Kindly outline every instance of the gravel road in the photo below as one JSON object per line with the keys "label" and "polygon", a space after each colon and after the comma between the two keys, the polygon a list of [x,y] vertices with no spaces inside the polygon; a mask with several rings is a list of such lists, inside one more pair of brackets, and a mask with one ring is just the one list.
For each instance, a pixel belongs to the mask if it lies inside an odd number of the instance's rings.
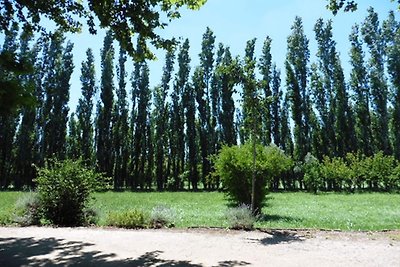
{"label": "gravel road", "polygon": [[400,266],[400,231],[396,231],[376,233],[354,233],[311,231],[233,231],[217,229],[157,230],[129,230],[94,228],[60,228],[30,227],[24,228],[0,227],[0,266],[136,266],[193,266],[197,267],[208,266],[228,267],[233,266]]}

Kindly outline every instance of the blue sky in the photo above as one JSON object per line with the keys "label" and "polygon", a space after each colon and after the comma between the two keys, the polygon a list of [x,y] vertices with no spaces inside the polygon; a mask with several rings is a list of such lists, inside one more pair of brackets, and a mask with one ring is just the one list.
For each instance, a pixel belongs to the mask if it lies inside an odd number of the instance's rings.
{"label": "blue sky", "polygon": [[[318,18],[333,19],[333,32],[345,71],[346,78],[349,74],[348,54],[349,48],[348,38],[353,24],[362,22],[367,13],[367,8],[372,5],[378,13],[381,21],[386,18],[389,10],[396,10],[397,5],[387,0],[359,0],[359,6],[358,11],[351,13],[340,13],[335,17],[325,8],[326,2],[321,0],[209,0],[199,11],[183,10],[181,18],[170,23],[168,27],[159,33],[164,37],[175,37],[190,38],[190,53],[192,61],[192,70],[199,63],[198,57],[201,47],[201,40],[207,26],[211,28],[216,36],[216,43],[221,42],[230,47],[233,55],[243,55],[246,41],[253,38],[257,38],[256,49],[256,55],[260,54],[264,39],[269,35],[272,39],[272,54],[273,60],[282,71],[285,58],[287,37],[291,32],[290,28],[296,15],[302,17],[305,31],[310,41],[311,61],[315,61],[316,47],[313,29],[314,25]],[[80,83],[79,79],[81,62],[85,59],[85,53],[87,48],[91,47],[95,53],[97,81],[100,81],[100,50],[102,46],[104,35],[104,31],[99,31],[98,35],[92,37],[85,30],[82,34],[70,35],[66,37],[75,44],[74,51],[74,58],[75,70],[71,82],[71,97],[70,104],[71,110],[75,110],[76,105],[80,95]],[[155,51],[158,60],[149,62],[150,70],[150,82],[152,87],[160,83],[165,51]],[[132,71],[132,62],[128,61],[127,70]],[[284,82],[284,72],[281,77]]]}

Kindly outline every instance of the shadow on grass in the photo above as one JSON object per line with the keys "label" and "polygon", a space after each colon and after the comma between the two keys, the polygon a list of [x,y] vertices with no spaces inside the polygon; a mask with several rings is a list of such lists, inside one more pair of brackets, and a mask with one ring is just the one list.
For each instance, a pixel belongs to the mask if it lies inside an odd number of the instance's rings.
{"label": "shadow on grass", "polygon": [[282,221],[291,223],[295,222],[299,222],[303,221],[299,218],[288,216],[284,216],[273,214],[263,214],[258,217],[258,221],[261,222],[273,222]]}
{"label": "shadow on grass", "polygon": [[[202,265],[194,264],[189,261],[165,260],[158,257],[164,252],[158,250],[147,252],[137,258],[117,259],[115,253],[106,253],[96,250],[90,249],[94,244],[77,241],[68,241],[63,239],[49,238],[38,239],[30,238],[0,238],[0,266],[7,266],[11,267],[16,266],[150,266],[155,266],[196,267],[202,267]],[[222,261],[214,267],[228,267],[249,265],[249,263],[242,261]]]}

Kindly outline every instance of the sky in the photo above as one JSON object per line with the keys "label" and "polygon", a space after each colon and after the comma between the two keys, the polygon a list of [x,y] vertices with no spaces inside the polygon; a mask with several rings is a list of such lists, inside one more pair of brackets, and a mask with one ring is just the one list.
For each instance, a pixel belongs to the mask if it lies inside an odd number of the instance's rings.
{"label": "sky", "polygon": [[[164,30],[157,32],[163,37],[167,38],[176,37],[189,38],[190,44],[190,53],[192,70],[199,64],[198,55],[201,49],[201,41],[206,27],[210,27],[216,37],[216,47],[219,42],[230,47],[232,55],[239,55],[243,57],[246,43],[250,39],[257,38],[256,47],[256,56],[260,55],[264,39],[268,36],[272,38],[271,52],[273,61],[282,71],[282,86],[284,86],[284,79],[283,66],[286,54],[287,38],[291,32],[291,26],[296,16],[300,16],[303,20],[304,30],[310,42],[311,62],[315,62],[317,49],[313,28],[318,18],[333,19],[333,37],[337,44],[337,50],[340,54],[346,77],[348,78],[350,70],[348,53],[350,48],[348,37],[351,31],[351,27],[356,23],[361,23],[367,15],[367,8],[372,5],[378,13],[380,20],[386,19],[390,10],[395,10],[398,17],[397,5],[388,0],[359,0],[358,11],[351,13],[341,12],[334,17],[326,8],[326,0],[209,0],[199,11],[182,10],[180,19],[174,20]],[[74,43],[74,58],[75,70],[71,79],[70,109],[74,112],[80,95],[80,71],[81,63],[86,57],[85,53],[88,48],[92,48],[95,55],[96,65],[96,76],[99,85],[101,71],[100,66],[100,53],[105,33],[101,29],[96,36],[91,35],[84,30],[81,34],[68,34],[66,38]],[[165,51],[158,50],[154,51],[158,60],[149,62],[150,72],[150,86],[154,87],[160,83],[164,61]],[[127,64],[127,70],[131,73],[133,63],[129,60]],[[119,52],[116,48],[116,58]]]}

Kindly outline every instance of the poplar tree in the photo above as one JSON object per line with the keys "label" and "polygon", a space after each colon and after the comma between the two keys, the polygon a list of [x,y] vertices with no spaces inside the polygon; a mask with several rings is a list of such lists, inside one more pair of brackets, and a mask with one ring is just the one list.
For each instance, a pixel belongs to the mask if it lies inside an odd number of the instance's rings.
{"label": "poplar tree", "polygon": [[[221,101],[222,81],[220,76],[217,70],[222,65],[223,58],[225,51],[224,45],[220,42],[216,53],[216,57],[214,69],[212,76],[211,83],[210,97],[211,103],[211,120],[210,125],[212,130],[210,138],[212,146],[210,153],[215,154],[221,147],[221,126],[219,118],[221,113]],[[220,180],[216,181],[216,186],[218,187],[219,181]]]}
{"label": "poplar tree", "polygon": [[171,50],[166,53],[165,61],[165,65],[163,69],[163,73],[162,77],[161,86],[155,87],[153,94],[154,109],[155,137],[155,154],[156,174],[156,178],[157,190],[162,191],[165,185],[166,179],[166,173],[165,158],[167,155],[167,146],[166,146],[168,139],[167,131],[168,129],[168,105],[166,102],[168,93],[170,88],[170,84],[173,70],[174,62],[175,55],[173,50]]}
{"label": "poplar tree", "polygon": [[362,49],[362,43],[359,37],[359,28],[356,24],[352,29],[349,39],[351,44],[350,55],[350,63],[352,67],[350,75],[350,87],[354,93],[355,102],[354,106],[355,120],[355,131],[357,143],[357,147],[360,152],[367,156],[371,156],[373,152],[372,139],[370,109],[370,96],[367,70],[365,66],[365,54]]}
{"label": "poplar tree", "polygon": [[78,141],[79,153],[83,160],[85,164],[89,166],[93,166],[94,160],[94,136],[93,138],[94,131],[92,115],[93,111],[93,98],[96,92],[95,66],[94,61],[93,51],[89,48],[86,52],[86,61],[82,62],[81,67],[81,74],[80,78],[81,84],[81,96],[78,101],[78,105],[76,110],[79,127],[78,130]]}
{"label": "poplar tree", "polygon": [[368,48],[370,56],[369,63],[369,79],[372,101],[373,116],[372,119],[372,128],[375,152],[382,151],[386,154],[390,154],[391,150],[389,141],[388,130],[388,111],[387,107],[388,97],[388,88],[385,75],[384,58],[385,51],[384,50],[384,39],[382,35],[382,30],[379,24],[378,14],[377,14],[372,7],[368,9],[368,15],[362,24],[361,31],[364,41]]}
{"label": "poplar tree", "polygon": [[[33,105],[24,106],[21,110],[21,121],[18,128],[18,132],[16,133],[15,148],[15,160],[14,181],[16,189],[20,189],[24,186],[33,187],[33,180],[35,172],[33,165],[35,162],[35,148],[34,148],[36,139],[35,132],[37,111],[40,106],[39,100],[34,107]],[[30,90],[34,92],[35,96],[41,90],[36,81],[38,74],[38,68],[34,68],[38,60],[38,54],[40,49],[36,43],[31,49],[30,44],[33,38],[33,35],[27,32],[22,32],[20,39],[20,57],[33,69],[31,73],[23,75],[19,77],[22,86],[26,88],[31,88]]]}
{"label": "poplar tree", "polygon": [[323,155],[333,156],[337,155],[336,151],[337,145],[335,131],[335,123],[343,123],[335,121],[335,98],[337,86],[334,74],[337,54],[336,51],[336,45],[332,35],[332,21],[330,20],[324,23],[323,19],[319,19],[315,25],[314,29],[318,46],[318,50],[317,54],[318,60],[318,64],[313,66],[312,69],[311,85],[313,96],[313,100],[321,122],[321,129],[324,133],[321,137],[321,147],[323,150]]}
{"label": "poplar tree", "polygon": [[279,71],[274,63],[272,66],[272,79],[271,94],[272,98],[271,105],[271,130],[273,138],[273,141],[276,146],[281,147],[282,140],[282,136],[280,131],[281,123],[281,110],[282,92],[280,88],[281,84],[281,80],[280,75],[281,77],[280,69]]}
{"label": "poplar tree", "polygon": [[186,135],[188,154],[188,161],[189,181],[192,187],[192,189],[196,191],[198,189],[199,175],[197,167],[198,163],[198,156],[197,135],[198,135],[196,127],[196,105],[195,90],[191,84],[187,84],[185,90],[184,94],[185,102],[186,130]]}
{"label": "poplar tree", "polygon": [[[148,159],[148,155],[149,135],[149,129],[148,129],[150,121],[149,114],[150,103],[151,93],[149,87],[149,69],[147,64],[144,60],[138,63],[137,67],[139,67],[139,79],[134,81],[137,86],[137,114],[134,132],[134,141],[133,176],[134,174],[133,188],[136,188],[138,185],[142,190],[145,186],[146,180],[146,164]],[[147,179],[151,179],[151,177],[147,177]]]}
{"label": "poplar tree", "polygon": [[[13,165],[13,157],[12,153],[14,142],[13,142],[18,122],[17,118],[19,113],[16,109],[11,112],[0,112],[0,188],[7,188],[11,182],[11,176]],[[18,35],[18,26],[13,24],[13,28],[4,36],[4,43],[1,52],[2,55],[6,54],[10,56],[15,56],[17,53],[18,45],[17,41]],[[0,70],[1,81],[0,85],[12,88],[13,82],[14,84],[17,78],[15,74],[2,67]],[[1,98],[3,98],[2,94]]]}
{"label": "poplar tree", "polygon": [[393,97],[391,102],[393,107],[391,117],[391,127],[392,139],[394,155],[397,159],[400,159],[400,59],[400,32],[399,23],[395,19],[394,13],[390,12],[387,20],[383,23],[385,41],[386,45],[387,61],[387,68],[392,86],[393,88],[391,93]]}
{"label": "poplar tree", "polygon": [[68,133],[66,143],[66,150],[67,158],[70,159],[77,160],[80,156],[78,131],[79,131],[79,123],[80,122],[75,119],[75,114],[71,112],[68,123]]}
{"label": "poplar tree", "polygon": [[104,39],[103,47],[101,51],[101,73],[100,96],[100,100],[97,105],[96,132],[96,155],[98,171],[104,173],[109,177],[113,177],[113,165],[114,167],[112,148],[113,144],[112,133],[112,114],[114,102],[114,81],[113,83],[114,72],[113,63],[114,57],[113,38],[111,32],[108,31]]}
{"label": "poplar tree", "polygon": [[[202,162],[202,179],[207,189],[210,186],[206,179],[211,170],[211,165],[209,160],[209,156],[212,152],[213,145],[208,138],[208,135],[213,136],[214,134],[211,125],[210,95],[211,80],[214,64],[214,51],[215,37],[211,29],[207,27],[206,31],[203,35],[201,53],[199,54],[201,71],[197,71],[197,75],[202,74],[202,82],[195,85],[196,91],[196,98],[200,115],[200,143]],[[204,87],[199,87],[200,85]]]}
{"label": "poplar tree", "polygon": [[260,74],[262,75],[261,84],[265,100],[264,103],[262,119],[262,129],[263,133],[261,138],[261,142],[265,145],[269,145],[271,142],[272,123],[271,104],[271,99],[272,93],[271,89],[272,75],[272,65],[271,44],[272,40],[269,36],[265,39],[262,50],[262,54],[260,58],[259,63]]}
{"label": "poplar tree", "polygon": [[229,146],[237,144],[237,133],[234,120],[235,116],[235,103],[233,97],[235,91],[234,86],[241,81],[241,75],[242,71],[238,59],[232,59],[231,53],[229,47],[226,47],[224,53],[221,65],[217,67],[216,72],[220,80],[221,86],[221,110],[220,115],[221,135],[222,143]]}
{"label": "poplar tree", "polygon": [[129,142],[131,138],[129,129],[128,114],[127,92],[126,89],[126,78],[127,74],[125,68],[127,57],[126,51],[120,48],[117,69],[118,86],[116,92],[117,100],[114,106],[112,131],[114,159],[114,189],[120,189],[125,185],[128,179],[129,147]]}
{"label": "poplar tree", "polygon": [[302,161],[309,150],[309,129],[308,120],[309,122],[308,106],[310,102],[307,88],[308,70],[309,55],[308,40],[304,33],[302,21],[300,17],[296,17],[295,21],[292,27],[292,32],[288,39],[288,49],[285,63],[286,75],[286,83],[288,95],[290,102],[292,116],[294,124],[294,141],[295,139],[294,156],[295,160]]}
{"label": "poplar tree", "polygon": [[178,71],[177,71],[174,83],[174,89],[171,95],[172,102],[171,111],[171,129],[172,145],[171,149],[172,165],[172,172],[175,185],[174,184],[175,189],[180,189],[183,183],[180,179],[181,175],[184,171],[185,163],[185,138],[184,111],[186,104],[184,101],[184,94],[189,78],[190,70],[189,41],[187,38],[180,48],[178,55]]}
{"label": "poplar tree", "polygon": [[73,44],[68,42],[64,49],[63,45],[65,38],[59,31],[51,36],[51,42],[46,53],[43,55],[46,56],[44,69],[45,75],[43,85],[45,94],[45,98],[43,114],[45,123],[44,125],[43,146],[43,154],[44,158],[50,158],[54,157],[60,159],[64,159],[66,151],[66,140],[68,116],[69,109],[68,105],[70,84],[69,83],[74,67],[72,54]]}

